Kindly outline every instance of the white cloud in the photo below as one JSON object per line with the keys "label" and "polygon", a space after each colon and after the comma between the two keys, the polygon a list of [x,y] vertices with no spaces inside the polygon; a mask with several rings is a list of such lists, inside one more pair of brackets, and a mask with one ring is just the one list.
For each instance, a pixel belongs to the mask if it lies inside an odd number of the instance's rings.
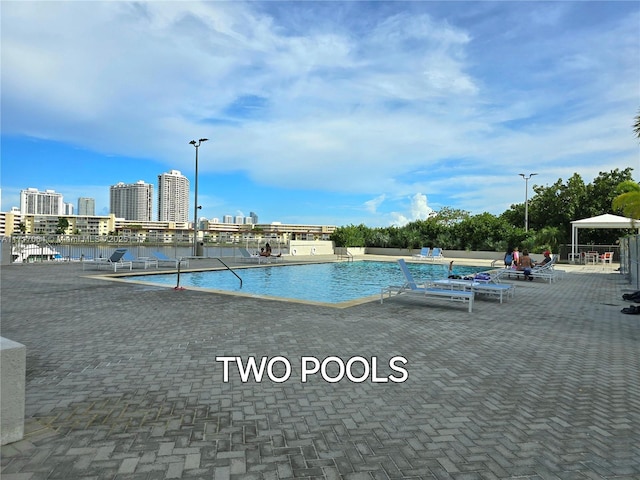
{"label": "white cloud", "polygon": [[412,219],[417,220],[426,220],[433,211],[432,208],[428,206],[427,201],[427,196],[420,193],[416,193],[411,200],[411,213]]}
{"label": "white cloud", "polygon": [[383,203],[387,195],[383,194],[370,200],[365,202],[365,206],[366,210],[373,214],[376,214],[377,212],[378,207]]}
{"label": "white cloud", "polygon": [[[3,133],[59,140],[103,152],[159,160],[171,168],[189,170],[193,158],[185,146],[190,139],[205,136],[212,139],[200,159],[202,172],[246,171],[256,183],[277,188],[326,190],[377,196],[364,205],[374,215],[383,203],[420,192],[471,211],[501,211],[522,198],[517,172],[536,168],[548,183],[573,171],[637,166],[637,144],[629,128],[638,103],[638,10],[612,19],[606,29],[575,24],[571,4],[557,6],[550,15],[546,6],[514,4],[492,5],[491,19],[473,24],[455,7],[429,2],[408,5],[391,3],[377,10],[364,3],[348,4],[365,28],[327,20],[305,24],[302,9],[312,19],[316,3],[293,4],[287,13],[298,20],[295,30],[272,11],[273,5],[236,2],[6,2],[3,6]],[[407,210],[391,215],[396,224],[422,218],[430,210],[425,194],[415,194]],[[256,101],[241,109],[242,98]]]}
{"label": "white cloud", "polygon": [[410,197],[410,202],[406,211],[402,212],[391,212],[389,216],[389,225],[403,226],[410,222],[418,220],[425,220],[434,212],[433,208],[429,207],[427,200],[427,196],[421,193],[416,193]]}

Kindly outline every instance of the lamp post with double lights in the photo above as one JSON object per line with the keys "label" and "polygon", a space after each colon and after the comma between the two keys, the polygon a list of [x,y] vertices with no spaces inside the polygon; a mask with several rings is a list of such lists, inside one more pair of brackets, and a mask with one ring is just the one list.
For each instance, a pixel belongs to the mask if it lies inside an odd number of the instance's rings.
{"label": "lamp post with double lights", "polygon": [[194,234],[193,253],[194,257],[198,256],[198,210],[201,208],[198,204],[198,150],[201,144],[207,141],[207,138],[200,138],[197,143],[194,139],[189,143],[194,146],[196,150],[195,161],[195,180],[194,203],[195,201],[194,210]]}
{"label": "lamp post with double lights", "polygon": [[531,173],[527,176],[522,173],[518,174],[525,180],[525,232],[529,231],[528,230],[528,180],[533,176],[537,175],[537,173]]}

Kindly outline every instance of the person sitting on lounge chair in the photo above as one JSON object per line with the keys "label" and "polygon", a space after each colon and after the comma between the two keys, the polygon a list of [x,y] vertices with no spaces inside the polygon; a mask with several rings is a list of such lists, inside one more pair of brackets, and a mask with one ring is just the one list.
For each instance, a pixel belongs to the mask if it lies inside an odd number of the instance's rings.
{"label": "person sitting on lounge chair", "polygon": [[524,249],[521,256],[519,257],[517,269],[519,271],[523,271],[525,280],[529,280],[531,281],[534,279],[531,275],[533,264],[528,252],[528,250]]}
{"label": "person sitting on lounge chair", "polygon": [[[271,247],[269,243],[266,243],[266,246],[261,248],[260,255],[259,253],[260,256],[269,257],[273,256]],[[275,255],[275,257],[280,257],[281,255],[281,253],[277,254],[279,255]]]}
{"label": "person sitting on lounge chair", "polygon": [[543,266],[547,264],[552,260],[551,257],[551,252],[548,250],[546,250],[543,255],[544,255],[543,261],[534,263],[534,265],[535,267],[539,267]]}

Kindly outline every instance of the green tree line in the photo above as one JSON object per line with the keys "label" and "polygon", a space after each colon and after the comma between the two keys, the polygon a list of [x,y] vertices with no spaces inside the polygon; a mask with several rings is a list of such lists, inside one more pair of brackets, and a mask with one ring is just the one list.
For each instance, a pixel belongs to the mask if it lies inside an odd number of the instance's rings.
{"label": "green tree line", "polygon": [[[586,184],[579,174],[575,174],[565,182],[560,178],[551,186],[534,185],[528,208],[529,230],[524,230],[525,203],[511,205],[509,209],[497,216],[486,212],[474,216],[466,211],[445,207],[428,219],[413,221],[403,226],[395,226],[371,228],[364,225],[350,225],[337,228],[331,238],[338,247],[384,247],[412,249],[428,246],[459,250],[504,251],[510,246],[517,246],[538,253],[547,248],[557,253],[559,245],[571,243],[571,221],[608,213],[638,218],[637,211],[640,187],[632,178],[632,168],[616,169],[609,172],[602,172],[590,183]],[[588,244],[614,244],[620,236],[635,232],[616,229],[580,229],[580,242]]]}

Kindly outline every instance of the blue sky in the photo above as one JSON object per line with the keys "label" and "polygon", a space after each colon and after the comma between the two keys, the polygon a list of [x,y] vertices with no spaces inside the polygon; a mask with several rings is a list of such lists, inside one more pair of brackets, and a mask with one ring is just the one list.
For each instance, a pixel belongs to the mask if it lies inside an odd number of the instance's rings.
{"label": "blue sky", "polygon": [[444,207],[498,214],[524,199],[524,182],[518,173],[539,173],[528,184],[549,185],[576,172],[588,183],[602,171],[632,166],[637,181],[640,149],[631,127],[640,107],[640,4],[636,2],[387,2],[37,1],[2,1],[1,6],[2,158],[0,182],[2,211],[19,205],[19,191],[25,188],[54,189],[75,205],[79,196],[95,197],[97,214],[108,214],[109,186],[118,182],[133,183],[141,179],[156,186],[159,173],[178,168],[194,182],[195,151],[189,140],[209,137],[199,150],[199,200],[204,218],[257,213],[261,223],[364,224],[371,226],[401,225]]}

